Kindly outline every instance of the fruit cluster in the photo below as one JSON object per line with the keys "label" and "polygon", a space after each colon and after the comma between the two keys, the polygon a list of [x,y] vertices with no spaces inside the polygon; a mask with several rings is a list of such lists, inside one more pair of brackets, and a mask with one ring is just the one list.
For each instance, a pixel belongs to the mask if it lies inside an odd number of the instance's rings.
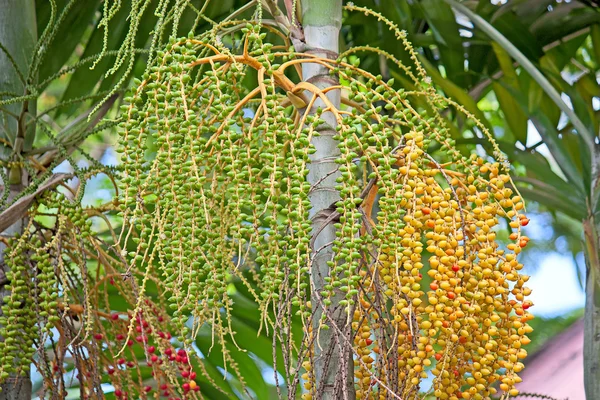
{"label": "fruit cluster", "polygon": [[[405,68],[415,81],[415,91],[398,90],[393,82],[367,72],[344,56],[332,61],[265,42],[266,34],[258,24],[236,25],[240,35],[231,34],[238,47],[227,47],[212,34],[173,41],[158,55],[159,61],[139,82],[123,107],[120,149],[124,165],[124,194],[121,210],[136,248],[128,254],[131,265],[148,266],[146,274],[161,274],[181,342],[188,344],[199,327],[210,323],[220,341],[233,334],[226,323],[233,304],[224,283],[233,277],[246,282],[263,312],[263,324],[287,335],[286,325],[270,317],[273,310],[297,313],[305,320],[305,351],[291,350],[303,372],[291,368],[305,380],[305,399],[316,395],[311,347],[316,345],[312,331],[331,328],[323,312],[318,326],[309,322],[316,308],[345,307],[354,337],[355,382],[359,398],[386,398],[391,392],[403,398],[418,398],[429,372],[435,376],[430,392],[440,399],[484,399],[494,394],[496,381],[504,392],[515,395],[529,334],[528,289],[517,256],[529,240],[520,229],[529,222],[523,214],[524,206],[508,175],[504,158],[497,153],[498,162],[462,156],[439,114],[451,101],[437,94],[418,66],[416,75]],[[338,149],[336,180],[340,199],[335,205],[336,240],[329,244],[334,253],[322,290],[311,294],[311,264],[321,249],[311,249],[310,186],[306,180],[314,136],[318,137],[326,113],[335,115]],[[340,108],[328,102],[327,92],[307,82],[293,83],[288,72],[305,63],[320,63],[342,84],[334,89],[346,93]],[[509,221],[511,243],[503,247],[496,236],[504,221]],[[254,88],[241,84],[255,74],[258,80]],[[434,156],[428,152],[431,142],[442,150]],[[318,98],[326,105],[318,109],[311,107]],[[401,31],[397,36],[413,54]],[[186,325],[189,315],[193,316],[192,326]]]}
{"label": "fruit cluster", "polygon": [[[80,202],[88,175],[81,173],[82,186],[72,200],[55,191],[39,197],[44,207],[33,207],[23,234],[11,239],[5,257],[10,294],[3,301],[0,337],[0,381],[28,371],[32,359],[44,376],[44,390],[65,394],[65,372],[76,369],[82,398],[102,398],[102,384],[110,382],[115,398],[201,398],[200,382],[218,387],[203,367],[202,360],[192,345],[201,330],[208,327],[228,369],[244,385],[244,378],[228,349],[235,340],[231,311],[235,306],[232,282],[241,282],[260,307],[261,326],[279,345],[289,397],[301,386],[303,400],[319,398],[321,331],[345,331],[349,358],[357,399],[417,398],[432,395],[440,399],[489,399],[499,389],[514,397],[531,332],[527,280],[517,256],[529,242],[522,229],[528,222],[522,200],[510,178],[504,157],[496,150],[492,158],[462,155],[442,117],[443,109],[453,107],[489,138],[486,128],[460,106],[435,91],[404,34],[387,22],[407,51],[413,66],[404,65],[387,53],[371,48],[350,49],[335,60],[295,52],[285,36],[267,23],[228,20],[207,33],[171,41],[160,50],[121,108],[119,151],[122,163],[118,200],[99,207],[83,208]],[[335,135],[335,192],[338,196],[323,224],[335,227],[335,239],[316,248],[311,198],[316,185],[308,182],[314,143],[327,123]],[[413,86],[409,89],[359,67],[358,51],[373,51],[399,66]],[[324,89],[301,79],[302,65],[317,62],[330,73],[333,86]],[[316,258],[330,252],[322,287],[316,287],[313,266]],[[498,241],[498,230],[510,229],[509,244]],[[333,312],[346,314],[343,327],[330,318]],[[341,93],[341,107],[330,102],[330,91]],[[107,232],[103,236],[91,229],[94,218]],[[302,338],[292,326],[294,317],[303,323]],[[53,347],[53,358],[40,351],[46,345]],[[349,4],[349,11],[369,12]],[[423,386],[431,374],[431,386]]]}

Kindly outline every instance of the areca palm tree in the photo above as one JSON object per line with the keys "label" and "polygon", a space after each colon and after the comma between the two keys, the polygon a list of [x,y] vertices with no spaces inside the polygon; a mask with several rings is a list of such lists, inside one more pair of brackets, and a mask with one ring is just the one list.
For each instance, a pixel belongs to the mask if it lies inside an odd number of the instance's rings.
{"label": "areca palm tree", "polygon": [[[0,87],[5,170],[3,181],[12,185],[5,206],[15,197],[22,199],[2,213],[0,224],[6,235],[22,232],[27,209],[49,189],[71,177],[51,173],[65,159],[75,166],[83,160],[95,165],[88,153],[100,139],[95,134],[112,129],[118,121],[111,104],[122,102],[122,93],[135,76],[145,79],[146,65],[169,44],[169,36],[200,35],[220,23],[237,18],[250,20],[259,10],[266,26],[279,28],[296,50],[332,62],[340,52],[352,48],[349,62],[370,73],[409,91],[419,89],[404,69],[386,59],[386,54],[415,69],[420,62],[436,89],[455,101],[441,116],[458,148],[467,153],[482,149],[493,155],[474,117],[495,134],[501,149],[515,166],[517,187],[525,197],[582,223],[588,269],[586,319],[586,390],[589,398],[600,397],[600,379],[596,379],[600,354],[596,301],[599,261],[598,222],[599,175],[597,101],[600,91],[596,80],[600,43],[600,14],[589,3],[514,0],[498,6],[484,0],[459,3],[454,1],[361,0],[350,6],[371,8],[377,13],[342,12],[342,1],[201,1],[133,0],[124,2],[63,0],[18,2],[8,0],[0,1]],[[204,358],[205,375],[199,378],[201,392],[208,398],[273,397],[275,389],[264,380],[262,370],[268,364],[287,377],[285,354],[271,350],[278,339],[263,329],[264,312],[258,311],[253,292],[260,289],[243,285],[244,276],[231,281],[230,296],[234,304],[226,321],[238,340],[214,343],[210,328],[204,326],[194,340]],[[332,119],[313,142],[316,151],[309,163],[308,181],[324,190],[311,191],[313,231],[318,233],[314,245],[317,249],[336,239],[334,225],[320,226],[335,215],[331,206],[340,198],[335,186],[339,173],[331,159],[339,153],[334,135],[338,121]],[[323,398],[333,398],[342,385],[350,399],[355,394],[349,353],[344,353],[343,334],[319,329],[315,322],[320,346],[316,347],[315,362],[315,381]],[[341,107],[341,96],[323,64],[302,63],[302,79],[325,91],[334,109],[357,104],[350,99]],[[125,315],[135,303],[119,296],[124,287],[111,278],[105,289],[111,308]],[[30,399],[29,380],[11,375],[1,395],[11,399]],[[114,251],[110,230],[100,235],[92,252],[116,259],[123,254]],[[313,276],[326,276],[331,252],[322,251],[313,266]],[[398,30],[389,29],[391,23],[404,30],[418,52],[407,52],[397,43]],[[314,279],[312,303],[316,305],[327,282]],[[541,142],[527,147],[531,121],[541,136]],[[220,370],[227,367],[222,352],[238,369],[225,380]],[[35,361],[38,368],[50,367],[42,344],[36,344],[42,349]],[[331,358],[320,358],[320,351],[336,345],[341,349]],[[0,294],[10,295],[8,280],[0,274]],[[293,320],[288,328],[301,338],[302,327],[299,320]],[[151,379],[150,369],[138,369],[139,382]],[[301,92],[287,94],[294,105],[302,104]],[[160,300],[159,287],[149,286],[146,293]],[[497,100],[497,108],[484,109],[482,100]],[[67,371],[86,369],[75,362],[67,364]],[[136,250],[132,243],[124,243],[123,255]],[[131,360],[142,360],[150,354],[138,351]],[[84,183],[88,172],[75,169],[75,173]],[[345,327],[343,312],[331,316]],[[368,47],[379,47],[383,52],[361,53]],[[249,74],[246,81],[251,88],[256,78]],[[89,265],[104,263],[100,255]],[[538,150],[543,146],[547,147],[549,156]],[[333,303],[345,301],[339,293]],[[97,341],[103,340],[101,332],[94,334]],[[416,100],[417,107],[431,107]],[[105,374],[116,373],[109,366]]]}

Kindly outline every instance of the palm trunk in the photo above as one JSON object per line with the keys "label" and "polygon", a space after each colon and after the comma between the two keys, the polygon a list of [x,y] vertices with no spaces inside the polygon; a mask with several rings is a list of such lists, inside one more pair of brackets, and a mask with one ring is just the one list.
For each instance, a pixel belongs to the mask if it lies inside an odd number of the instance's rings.
{"label": "palm trunk", "polygon": [[[37,38],[37,32],[34,0],[0,0],[0,42],[11,55],[15,65],[26,79]],[[25,114],[35,114],[35,100],[29,104],[22,104],[18,103],[5,106],[12,114],[20,116],[19,121],[0,112],[0,136],[7,138],[11,142],[14,151],[19,152],[33,140],[31,129],[27,129]],[[13,63],[4,51],[0,50],[0,92],[9,92],[19,94],[25,94],[26,88]],[[0,400],[31,400],[32,390],[30,376],[23,376],[11,375],[1,387]],[[27,182],[25,171],[19,168],[14,168],[7,172],[10,182],[2,182],[5,190],[9,190],[9,202],[22,191]],[[2,299],[10,294],[6,277],[6,268],[3,255],[5,248],[4,244],[0,244],[0,316],[1,316]],[[23,231],[24,221],[19,221],[2,233],[3,236],[10,236]],[[8,151],[3,151],[0,156],[3,161],[7,161],[10,155]]]}
{"label": "palm trunk", "polygon": [[600,399],[600,239],[599,235],[600,229],[593,216],[583,221],[584,235],[584,245],[587,270],[586,291],[585,321],[584,336],[584,376],[586,399]]}
{"label": "palm trunk", "polygon": [[[335,228],[331,223],[322,230],[322,225],[333,210],[330,206],[340,199],[339,193],[335,190],[336,179],[339,175],[334,161],[340,154],[337,141],[333,139],[337,123],[332,113],[326,113],[321,117],[326,123],[319,128],[320,136],[312,140],[316,151],[311,157],[308,179],[313,187],[310,197],[312,208],[313,223],[313,234],[319,232],[314,241],[314,249],[323,249],[314,256],[312,267],[312,303],[315,308],[315,319],[313,325],[313,332],[318,333],[314,351],[314,375],[318,399],[354,399],[353,366],[351,349],[350,326],[347,320],[347,312],[339,306],[339,301],[343,299],[343,293],[337,293],[329,307],[328,330],[318,328],[323,312],[322,304],[319,297],[325,285],[324,278],[329,276],[329,267],[326,262],[333,259],[330,244],[336,237]],[[342,0],[302,0],[302,21],[306,45],[305,52],[324,58],[335,59],[339,51],[339,37],[342,15]],[[318,64],[304,63],[302,71],[304,80],[324,89],[338,83],[336,78],[330,75],[328,69]],[[326,93],[333,106],[340,107],[341,94],[339,90],[333,90]],[[319,107],[324,108],[323,102],[317,101],[312,111]]]}

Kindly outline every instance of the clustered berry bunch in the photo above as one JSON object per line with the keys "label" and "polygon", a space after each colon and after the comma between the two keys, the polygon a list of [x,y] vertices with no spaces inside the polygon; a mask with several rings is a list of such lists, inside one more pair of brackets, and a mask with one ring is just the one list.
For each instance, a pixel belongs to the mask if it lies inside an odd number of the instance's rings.
{"label": "clustered berry bunch", "polygon": [[[283,345],[290,392],[300,377],[305,389],[303,399],[316,397],[313,355],[315,330],[334,328],[324,314],[316,325],[312,319],[316,308],[344,307],[353,337],[354,380],[358,399],[422,398],[424,389],[441,399],[485,399],[496,393],[496,384],[508,395],[515,396],[530,331],[526,279],[517,257],[529,240],[520,229],[528,223],[521,197],[515,192],[502,154],[496,153],[497,162],[459,153],[440,113],[448,106],[465,109],[434,91],[403,32],[395,31],[414,62],[413,68],[401,65],[417,89],[403,90],[347,60],[358,50],[374,50],[396,62],[387,54],[375,49],[352,49],[335,61],[293,51],[284,38],[279,46],[264,40],[274,28],[231,20],[225,36],[216,29],[204,35],[171,41],[122,106],[121,142],[124,192],[120,209],[125,223],[120,242],[136,244],[126,255],[129,269],[143,271],[143,281],[154,278],[166,292],[178,341],[189,347],[200,326],[211,325],[220,344],[236,335],[228,323],[233,302],[227,284],[234,278],[245,282],[261,308],[264,328],[273,330]],[[325,287],[316,294],[311,286],[311,264],[321,249],[312,249],[308,172],[313,138],[319,134],[325,112],[335,115],[339,154],[337,188],[341,199],[334,205],[336,234]],[[331,105],[324,90],[293,78],[304,63],[320,63],[341,85],[330,89],[343,91],[342,107]],[[301,347],[286,346],[282,337],[290,337],[289,318],[295,314],[301,317],[305,328]],[[502,247],[495,236],[504,221],[508,221],[511,243]],[[434,141],[442,150],[434,158],[427,150]],[[430,372],[434,377],[430,390],[421,385]],[[145,285],[141,284],[137,310],[143,305]],[[320,99],[326,106],[314,109],[315,99]],[[368,12],[350,4],[349,10]],[[489,137],[484,127],[474,122]]]}
{"label": "clustered berry bunch", "polygon": [[[6,241],[7,290],[0,325],[0,382],[29,373],[31,362],[44,378],[43,395],[65,397],[72,379],[78,380],[81,399],[103,398],[107,382],[116,399],[163,397],[171,399],[202,399],[201,385],[220,390],[194,343],[201,334],[212,334],[212,345],[221,351],[226,370],[244,386],[244,378],[230,350],[237,343],[232,314],[237,286],[244,286],[260,307],[261,329],[273,338],[275,369],[283,373],[288,397],[308,400],[320,397],[316,357],[321,331],[343,331],[351,359],[357,399],[420,399],[432,395],[440,399],[489,399],[500,389],[505,397],[516,395],[531,330],[527,281],[517,257],[528,241],[521,228],[528,224],[522,200],[508,174],[508,165],[484,126],[460,105],[436,92],[404,34],[374,12],[348,4],[346,10],[375,16],[392,29],[411,60],[410,67],[375,47],[351,48],[334,60],[295,51],[286,35],[268,23],[227,19],[202,35],[170,40],[160,51],[153,41],[150,66],[126,98],[119,121],[120,168],[78,169],[66,148],[52,140],[61,154],[22,196],[36,190],[61,160],[67,159],[75,168],[81,185],[77,193],[53,190],[40,192],[25,221],[23,233]],[[308,182],[314,140],[333,115],[337,148],[335,177],[338,199],[322,224],[335,226],[335,240],[316,248],[314,237],[320,233],[311,215],[311,196],[317,185]],[[461,154],[441,114],[448,106],[465,115],[494,148],[494,159]],[[102,206],[82,207],[81,202],[87,178],[100,173],[109,173],[119,197]],[[357,53],[372,51],[404,71],[410,89],[361,69]],[[319,63],[337,84],[324,89],[302,80],[302,65]],[[316,288],[312,268],[316,258],[332,250],[323,287]],[[497,230],[511,229],[508,245],[498,241]],[[341,92],[341,107],[330,102],[329,91]],[[345,327],[331,317],[334,310],[345,314]],[[294,321],[301,321],[302,331],[294,330]],[[169,1],[161,0],[163,13]]]}

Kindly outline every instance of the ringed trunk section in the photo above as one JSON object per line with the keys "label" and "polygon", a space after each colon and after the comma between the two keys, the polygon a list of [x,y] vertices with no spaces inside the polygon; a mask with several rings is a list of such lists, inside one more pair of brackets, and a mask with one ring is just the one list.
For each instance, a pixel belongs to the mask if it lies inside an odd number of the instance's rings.
{"label": "ringed trunk section", "polygon": [[600,234],[600,228],[594,217],[592,216],[583,221],[584,237],[584,244],[587,274],[586,285],[585,323],[584,327],[584,382],[586,397],[588,399],[600,399]]}
{"label": "ringed trunk section", "polygon": [[[316,335],[314,347],[314,371],[317,399],[321,400],[344,399],[355,399],[353,369],[351,327],[346,310],[338,304],[345,297],[342,292],[336,293],[328,310],[328,316],[325,322],[329,329],[318,329],[324,311],[320,293],[325,285],[324,279],[329,276],[330,267],[326,264],[335,257],[330,245],[336,238],[335,226],[328,218],[335,210],[335,203],[341,198],[336,188],[336,179],[340,174],[335,160],[340,154],[337,141],[332,138],[336,133],[337,122],[333,114],[327,111],[321,117],[325,122],[319,129],[320,136],[313,138],[312,143],[316,151],[311,157],[308,180],[313,187],[310,195],[313,232],[314,251],[319,250],[313,257],[311,271],[312,289],[311,302],[315,312],[312,334]],[[342,16],[342,0],[302,0],[302,25],[304,30],[305,44],[304,52],[323,58],[336,59],[339,53],[339,39]],[[316,63],[302,63],[303,79],[322,89],[337,85],[339,79],[329,73],[328,69]],[[341,90],[332,90],[327,92],[328,99],[335,107],[339,107],[341,102]],[[319,107],[326,108],[318,98],[310,112],[314,113]]]}

